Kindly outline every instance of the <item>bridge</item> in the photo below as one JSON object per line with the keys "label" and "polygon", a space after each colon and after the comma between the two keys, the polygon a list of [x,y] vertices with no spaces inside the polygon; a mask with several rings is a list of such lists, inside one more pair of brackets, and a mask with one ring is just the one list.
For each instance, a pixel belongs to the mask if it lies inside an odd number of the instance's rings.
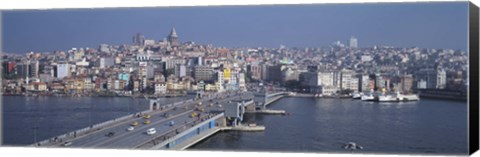
{"label": "bridge", "polygon": [[[161,104],[154,100],[150,100],[150,109],[137,114],[129,115],[77,130],[42,141],[33,144],[30,146],[43,147],[70,147],[93,148],[112,148],[145,149],[184,149],[219,131],[238,127],[242,127],[243,114],[248,110],[254,110],[259,106],[265,106],[283,97],[287,94],[283,92],[265,94],[262,102],[258,100],[258,94],[247,92],[225,92],[223,93],[199,94],[197,98],[169,104]],[[156,133],[152,134],[145,133],[152,128],[156,129]],[[134,127],[132,131],[130,127]]]}

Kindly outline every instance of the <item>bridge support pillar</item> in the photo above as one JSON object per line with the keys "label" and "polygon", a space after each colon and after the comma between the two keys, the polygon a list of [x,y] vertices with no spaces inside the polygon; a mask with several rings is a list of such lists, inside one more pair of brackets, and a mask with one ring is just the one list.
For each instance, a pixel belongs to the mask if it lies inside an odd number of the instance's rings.
{"label": "bridge support pillar", "polygon": [[151,111],[155,110],[159,110],[160,108],[160,103],[156,100],[150,100],[150,103],[149,108]]}

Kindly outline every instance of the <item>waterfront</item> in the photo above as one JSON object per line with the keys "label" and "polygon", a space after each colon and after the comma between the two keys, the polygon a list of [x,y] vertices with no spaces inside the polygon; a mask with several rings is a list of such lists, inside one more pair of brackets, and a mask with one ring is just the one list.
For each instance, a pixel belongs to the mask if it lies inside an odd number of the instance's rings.
{"label": "waterfront", "polygon": [[[255,123],[266,126],[266,132],[239,132],[233,131],[221,132],[189,148],[195,150],[223,150],[246,151],[276,151],[299,152],[346,152],[342,147],[344,143],[352,141],[363,146],[362,152],[379,153],[426,153],[461,154],[467,151],[467,106],[465,102],[422,99],[418,102],[388,103],[365,102],[349,99],[323,99],[288,97],[271,104],[268,108],[285,110],[292,114],[283,116],[273,115],[247,114],[245,118],[246,123]],[[123,97],[95,97],[83,98],[61,97],[9,97],[3,97],[4,145],[25,145],[33,143],[35,136],[34,128],[38,127],[36,132],[38,141],[54,136],[131,113],[139,112],[148,108],[145,99],[135,99]],[[162,98],[165,103],[181,100],[186,98]]]}
{"label": "waterfront", "polygon": [[365,102],[359,100],[345,99],[322,99],[290,97],[282,99],[272,104],[268,108],[285,110],[292,114],[284,116],[251,114],[245,116],[246,123],[256,122],[257,124],[266,126],[266,132],[237,132],[233,131],[221,132],[191,147],[192,150],[220,150],[243,151],[320,152],[347,152],[341,146],[346,143],[352,141],[363,146],[364,150],[358,151],[369,153],[399,153],[416,154],[420,153],[447,154],[465,154],[467,150],[467,106],[465,102],[423,99],[417,102],[389,103]]}

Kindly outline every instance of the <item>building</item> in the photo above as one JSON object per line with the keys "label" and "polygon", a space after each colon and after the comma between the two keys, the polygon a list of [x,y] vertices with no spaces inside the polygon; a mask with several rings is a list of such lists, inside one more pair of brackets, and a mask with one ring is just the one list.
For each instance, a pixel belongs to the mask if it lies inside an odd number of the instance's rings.
{"label": "building", "polygon": [[39,76],[39,70],[40,66],[39,65],[39,61],[38,60],[30,62],[29,67],[30,78],[31,77],[33,77],[38,78]]}
{"label": "building", "polygon": [[178,36],[174,27],[173,27],[168,37],[167,36],[168,42],[169,42],[171,46],[177,46],[179,45],[178,40]]}
{"label": "building", "polygon": [[175,72],[174,72],[176,77],[180,77],[178,78],[186,76],[187,72],[186,65],[181,64],[177,64],[175,67]]}
{"label": "building", "polygon": [[403,75],[402,77],[401,75],[400,82],[400,88],[398,90],[404,93],[410,93],[412,91],[413,83],[413,76],[411,75]]}
{"label": "building", "polygon": [[175,68],[176,65],[179,64],[185,65],[186,61],[185,59],[181,58],[167,58],[169,59],[165,59],[166,65],[165,69],[167,70]]}
{"label": "building", "polygon": [[134,45],[143,46],[145,41],[145,36],[141,35],[142,34],[138,33],[134,36],[133,35],[132,41]]}
{"label": "building", "polygon": [[359,91],[362,92],[370,92],[373,88],[370,87],[370,79],[369,75],[364,74],[360,74],[359,76],[358,74],[358,81]]}
{"label": "building", "polygon": [[15,62],[11,61],[4,61],[6,62],[2,62],[2,66],[3,70],[2,68],[3,72],[2,70],[3,77],[8,78],[12,78],[14,76],[15,72]]}
{"label": "building", "polygon": [[15,72],[14,72],[17,78],[23,78],[30,77],[29,65],[26,63],[17,63],[19,64],[15,64]]}
{"label": "building", "polygon": [[165,82],[156,82],[155,85],[155,94],[157,95],[162,94],[166,94],[167,90],[167,87]]}
{"label": "building", "polygon": [[278,82],[278,83],[282,81],[281,78],[282,80],[282,65],[274,65],[272,66],[268,66],[267,70],[268,76],[269,79],[267,79],[271,82]]}
{"label": "building", "polygon": [[71,66],[71,65],[67,63],[65,64],[57,64],[56,71],[56,78],[60,78],[61,79],[65,77],[69,77],[70,76]]}
{"label": "building", "polygon": [[194,77],[196,81],[211,81],[213,77],[213,68],[209,66],[195,66],[194,69]]}
{"label": "building", "polygon": [[240,72],[239,74],[238,72],[238,78],[239,90],[243,91],[247,91],[245,80],[245,74],[244,72]]}
{"label": "building", "polygon": [[251,75],[250,77],[254,80],[260,80],[262,78],[261,74],[262,76],[262,71],[260,70],[262,70],[261,66],[258,62],[255,62],[251,63],[251,64],[247,66],[247,70]]}
{"label": "building", "polygon": [[[422,89],[443,89],[446,87],[446,73],[444,69],[440,68],[436,69],[428,68],[426,69],[422,69],[418,71],[417,72],[415,76],[415,81],[417,82],[417,88]],[[423,84],[421,84],[419,87],[418,83],[421,83],[419,82],[423,83],[424,80],[426,83],[426,84],[425,88],[422,87],[424,87]]]}
{"label": "building", "polygon": [[107,68],[114,65],[114,59],[110,57],[103,57],[99,59],[99,68],[102,69]]}
{"label": "building", "polygon": [[288,67],[282,70],[282,75],[281,80],[282,82],[293,81],[298,81],[299,79],[299,75],[298,71],[292,68]]}
{"label": "building", "polygon": [[358,39],[352,36],[349,41],[349,47],[352,48],[358,48]]}
{"label": "building", "polygon": [[333,72],[329,71],[321,71],[323,72],[318,72],[318,83],[322,86],[334,86],[334,77]]}
{"label": "building", "polygon": [[118,75],[118,79],[121,80],[125,81],[128,86],[128,83],[130,79],[130,74],[128,73],[119,73]]}

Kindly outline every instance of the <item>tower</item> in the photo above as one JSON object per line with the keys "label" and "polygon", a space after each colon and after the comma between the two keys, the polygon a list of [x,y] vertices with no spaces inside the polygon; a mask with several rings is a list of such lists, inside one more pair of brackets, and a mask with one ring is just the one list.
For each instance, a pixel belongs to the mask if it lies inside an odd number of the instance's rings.
{"label": "tower", "polygon": [[349,44],[350,48],[357,48],[358,46],[358,39],[352,36],[350,39]]}
{"label": "tower", "polygon": [[175,28],[173,27],[168,37],[168,42],[169,42],[171,46],[178,46],[178,38]]}

